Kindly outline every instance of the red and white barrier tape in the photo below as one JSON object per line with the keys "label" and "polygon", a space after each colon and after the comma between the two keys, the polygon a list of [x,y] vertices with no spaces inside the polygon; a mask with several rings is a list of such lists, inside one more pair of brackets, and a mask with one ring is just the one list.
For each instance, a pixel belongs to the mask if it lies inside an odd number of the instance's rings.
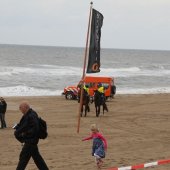
{"label": "red and white barrier tape", "polygon": [[168,160],[161,160],[154,162],[147,163],[131,166],[129,166],[117,168],[110,168],[107,170],[133,170],[145,168],[159,165],[170,163],[170,159],[166,159]]}

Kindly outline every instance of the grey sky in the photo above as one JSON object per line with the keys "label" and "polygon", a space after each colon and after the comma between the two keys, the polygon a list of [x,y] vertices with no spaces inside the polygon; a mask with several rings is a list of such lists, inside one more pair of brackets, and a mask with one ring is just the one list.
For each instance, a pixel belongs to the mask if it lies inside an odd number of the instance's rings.
{"label": "grey sky", "polygon": [[[27,0],[0,0],[0,44],[17,44],[40,45],[66,46],[83,47],[85,46],[88,20],[89,15],[90,1],[86,0]],[[170,50],[170,0],[97,0],[93,2],[93,7],[104,15],[104,20],[102,29],[101,46],[103,48],[114,48],[139,49]]]}

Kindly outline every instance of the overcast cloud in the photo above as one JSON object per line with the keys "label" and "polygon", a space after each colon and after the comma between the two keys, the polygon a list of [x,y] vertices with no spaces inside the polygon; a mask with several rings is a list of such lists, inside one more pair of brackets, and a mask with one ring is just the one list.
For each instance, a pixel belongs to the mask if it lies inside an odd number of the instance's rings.
{"label": "overcast cloud", "polygon": [[[88,19],[89,15],[90,1],[80,0],[28,0],[30,1],[22,0],[0,0],[0,44],[14,44],[37,45],[85,47]],[[104,15],[104,20],[102,29],[101,46],[103,48],[114,48],[137,49],[170,50],[170,0],[97,0],[93,2],[93,7]]]}

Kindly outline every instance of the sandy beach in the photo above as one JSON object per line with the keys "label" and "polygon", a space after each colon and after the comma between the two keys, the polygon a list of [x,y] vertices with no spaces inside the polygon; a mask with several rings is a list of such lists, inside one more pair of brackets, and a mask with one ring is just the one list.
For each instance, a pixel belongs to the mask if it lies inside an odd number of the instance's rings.
{"label": "sandy beach", "polygon": [[[92,141],[81,141],[82,138],[89,136],[90,132],[90,125],[93,123],[97,123],[101,131],[108,141],[108,148],[106,157],[102,169],[106,169],[112,167],[119,167],[156,161],[162,159],[170,159],[170,94],[151,94],[147,95],[116,95],[114,99],[107,102],[109,110],[110,111],[99,117],[95,117],[95,111],[94,104],[90,105],[91,110],[86,117],[82,117],[80,123],[80,131],[78,134],[77,131],[78,113],[79,105],[76,101],[67,101],[63,96],[53,97],[4,97],[8,105],[8,109],[6,115],[6,120],[8,128],[4,129],[0,129],[0,170],[14,170],[17,165],[20,151],[22,147],[20,143],[14,138],[12,126],[19,121],[22,115],[19,111],[18,107],[21,101],[26,100],[30,103],[31,107],[43,118],[47,121],[49,137],[45,140],[41,140],[39,143],[40,152],[48,164],[50,170],[93,170],[97,169],[95,164],[94,159],[91,155],[91,151]],[[146,169],[169,170],[170,168],[170,164],[166,164]],[[37,168],[31,159],[26,170],[36,170]]]}

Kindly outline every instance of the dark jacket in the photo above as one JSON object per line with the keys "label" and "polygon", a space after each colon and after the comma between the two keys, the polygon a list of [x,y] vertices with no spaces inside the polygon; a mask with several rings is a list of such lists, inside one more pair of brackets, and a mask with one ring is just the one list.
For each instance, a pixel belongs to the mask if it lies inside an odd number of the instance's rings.
{"label": "dark jacket", "polygon": [[2,105],[2,113],[5,114],[7,108],[7,104],[5,100],[3,100],[1,101]]}
{"label": "dark jacket", "polygon": [[18,125],[16,126],[14,134],[17,140],[18,140],[22,143],[33,144],[37,144],[39,140],[38,133],[39,129],[38,116],[36,112],[34,110],[30,109],[29,110],[25,115],[23,115]]}
{"label": "dark jacket", "polygon": [[3,104],[0,100],[0,113],[3,113]]}

